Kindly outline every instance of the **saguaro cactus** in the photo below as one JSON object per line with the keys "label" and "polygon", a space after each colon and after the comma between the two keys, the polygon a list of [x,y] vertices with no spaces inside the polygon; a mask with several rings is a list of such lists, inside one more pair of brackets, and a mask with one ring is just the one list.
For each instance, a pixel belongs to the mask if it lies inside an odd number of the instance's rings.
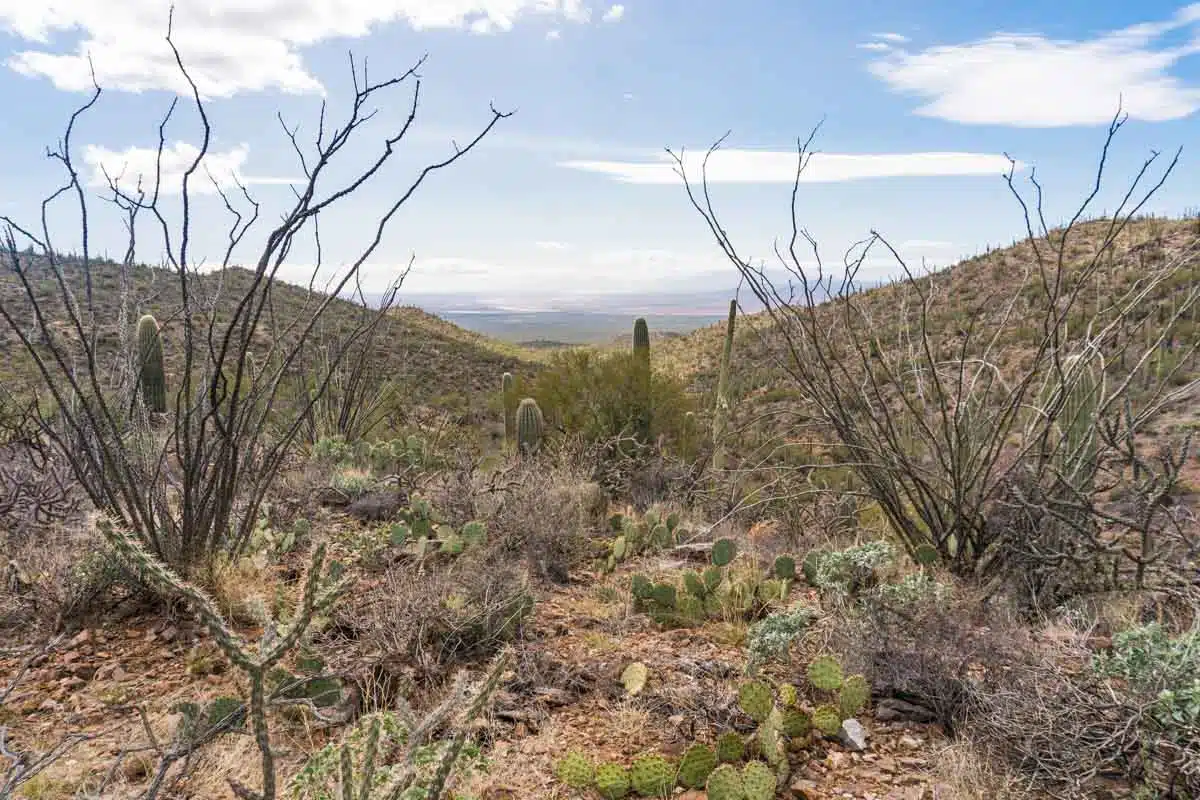
{"label": "saguaro cactus", "polygon": [[713,469],[718,471],[723,469],[725,453],[724,438],[727,427],[730,404],[728,396],[729,373],[737,307],[737,300],[730,300],[722,357],[719,374],[713,426],[713,440],[714,448],[712,460]]}
{"label": "saguaro cactus", "polygon": [[536,401],[532,398],[524,398],[520,403],[516,412],[516,433],[519,451],[522,457],[530,456],[537,452],[540,446],[544,430],[544,420],[542,412]]}
{"label": "saguaro cactus", "polygon": [[504,415],[504,443],[506,448],[514,446],[515,438],[516,413],[518,404],[514,376],[509,372],[504,372],[502,376],[502,392]]}
{"label": "saguaro cactus", "polygon": [[145,314],[138,321],[137,332],[138,380],[145,406],[151,412],[163,413],[167,411],[166,402],[165,373],[163,362],[163,351],[158,323],[153,315]]}
{"label": "saguaro cactus", "polygon": [[1059,451],[1061,473],[1074,490],[1082,494],[1090,494],[1094,485],[1099,447],[1097,429],[1097,413],[1104,395],[1104,375],[1102,359],[1098,353],[1073,355],[1063,361],[1065,399],[1059,420],[1063,436]]}
{"label": "saguaro cactus", "polygon": [[635,433],[641,441],[645,442],[650,440],[651,412],[651,389],[650,344],[648,326],[645,319],[640,317],[635,320],[633,334],[635,423]]}

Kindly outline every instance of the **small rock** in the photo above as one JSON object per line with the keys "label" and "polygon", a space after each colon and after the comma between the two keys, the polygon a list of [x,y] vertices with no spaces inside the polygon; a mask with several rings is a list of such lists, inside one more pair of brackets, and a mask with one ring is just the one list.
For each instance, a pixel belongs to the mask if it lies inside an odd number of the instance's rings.
{"label": "small rock", "polygon": [[847,766],[850,760],[849,756],[845,753],[836,751],[828,754],[826,762],[830,769],[839,770]]}
{"label": "small rock", "polygon": [[71,639],[67,646],[72,649],[77,648],[87,643],[91,640],[91,634],[89,630],[84,629]]}
{"label": "small rock", "polygon": [[174,626],[167,626],[159,635],[159,639],[165,642],[172,642],[178,635],[178,629]]}
{"label": "small rock", "polygon": [[903,747],[910,749],[918,749],[922,746],[922,742],[920,739],[907,735],[899,737],[898,743]]}
{"label": "small rock", "polygon": [[810,780],[804,779],[796,779],[792,783],[790,788],[794,796],[799,800],[819,800],[820,794],[818,784]]}
{"label": "small rock", "polygon": [[53,712],[59,711],[62,707],[60,703],[51,698],[46,698],[38,707],[38,711]]}
{"label": "small rock", "polygon": [[838,737],[842,744],[848,749],[854,752],[861,752],[867,749],[867,732],[856,719],[848,719],[843,721]]}

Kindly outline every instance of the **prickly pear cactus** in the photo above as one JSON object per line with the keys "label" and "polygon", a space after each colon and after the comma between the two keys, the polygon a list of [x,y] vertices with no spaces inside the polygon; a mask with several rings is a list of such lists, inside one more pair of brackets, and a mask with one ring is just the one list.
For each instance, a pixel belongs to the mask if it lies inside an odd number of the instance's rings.
{"label": "prickly pear cactus", "polygon": [[776,579],[769,579],[760,583],[757,588],[757,594],[759,601],[765,605],[777,601],[785,599],[784,589],[785,585],[784,581]]}
{"label": "prickly pear cactus", "polygon": [[674,609],[677,604],[677,592],[675,586],[665,583],[658,583],[653,586],[651,597],[656,604],[667,609]]}
{"label": "prickly pear cactus", "polygon": [[702,576],[707,592],[712,593],[718,588],[723,578],[723,570],[718,566],[711,566],[706,568]]}
{"label": "prickly pear cactus", "polygon": [[939,554],[937,550],[933,545],[926,543],[922,543],[915,548],[914,553],[914,559],[920,566],[931,566],[937,563],[939,559]]}
{"label": "prickly pear cactus", "polygon": [[627,552],[627,542],[624,536],[618,536],[614,541],[612,547],[612,556],[619,562],[625,559]]}
{"label": "prickly pear cactus", "polygon": [[714,769],[709,776],[706,785],[706,793],[708,800],[745,800],[744,788],[741,775],[736,768],[728,764],[724,764]]}
{"label": "prickly pear cactus", "polygon": [[637,793],[645,797],[660,797],[666,794],[675,783],[676,772],[670,762],[658,755],[645,755],[636,759],[631,766],[630,775],[632,786]]}
{"label": "prickly pear cactus", "polygon": [[694,625],[703,622],[706,614],[703,600],[691,594],[685,594],[677,597],[677,610],[682,621],[686,623]]}
{"label": "prickly pear cactus", "polygon": [[777,784],[776,776],[766,764],[760,761],[754,761],[745,765],[742,771],[741,777],[744,800],[774,800]]}
{"label": "prickly pear cactus", "polygon": [[770,687],[765,683],[755,680],[744,682],[739,688],[738,695],[739,705],[743,711],[755,721],[760,723],[764,721],[771,712],[773,705],[773,697]]}
{"label": "prickly pear cactus", "polygon": [[671,530],[664,523],[660,523],[652,527],[651,536],[652,541],[658,548],[667,548],[673,544],[673,539]]}
{"label": "prickly pear cactus", "polygon": [[654,585],[647,577],[641,574],[634,574],[631,578],[631,592],[634,597],[640,600],[650,599],[653,594]]}
{"label": "prickly pear cactus", "polygon": [[863,675],[855,674],[844,679],[839,695],[839,705],[842,718],[846,719],[854,717],[863,709],[870,698],[870,686]]}
{"label": "prickly pear cactus", "polygon": [[571,787],[580,789],[586,788],[592,784],[594,777],[593,765],[588,758],[578,751],[571,751],[558,761],[555,767],[555,771],[559,780]]}
{"label": "prickly pear cactus", "polygon": [[736,554],[736,545],[731,539],[723,538],[714,543],[711,556],[712,564],[718,567],[722,567],[727,565],[732,561]]}
{"label": "prickly pear cactus", "polygon": [[783,716],[781,710],[776,706],[771,709],[767,717],[758,728],[757,737],[759,753],[769,763],[774,766],[780,765],[786,757],[785,744],[782,736],[783,732]]}
{"label": "prickly pear cactus", "polygon": [[613,763],[604,763],[597,767],[595,773],[595,786],[600,795],[607,800],[619,800],[627,795],[631,787],[631,783],[628,771],[624,766]]}
{"label": "prickly pear cactus", "polygon": [[827,691],[835,691],[841,687],[843,680],[843,676],[841,667],[837,660],[830,656],[819,656],[810,663],[807,670],[809,680],[815,688]]}
{"label": "prickly pear cactus", "polygon": [[811,586],[816,587],[818,586],[820,567],[827,555],[826,551],[822,550],[813,550],[808,553],[802,564],[802,572],[807,583]]}
{"label": "prickly pear cactus", "polygon": [[703,599],[708,592],[708,588],[699,574],[692,570],[689,570],[683,574],[683,584],[686,591],[694,597]]}
{"label": "prickly pear cactus", "polygon": [[622,672],[621,679],[628,693],[634,696],[643,690],[648,679],[648,669],[644,663],[640,662],[632,662]]}
{"label": "prickly pear cactus", "polygon": [[780,703],[785,707],[796,706],[798,695],[795,685],[790,684],[782,684],[779,688]]}
{"label": "prickly pear cactus", "polygon": [[835,707],[831,705],[822,705],[813,710],[812,719],[813,726],[827,736],[836,736],[841,727],[842,719],[839,710]]}
{"label": "prickly pear cactus", "polygon": [[790,738],[798,738],[807,735],[813,727],[811,716],[806,712],[798,708],[788,708],[783,711],[782,726],[783,733]]}
{"label": "prickly pear cactus", "polygon": [[796,566],[794,557],[782,555],[776,558],[773,565],[773,572],[776,578],[783,580],[794,580],[796,576]]}
{"label": "prickly pear cactus", "polygon": [[139,320],[137,326],[137,361],[139,380],[143,401],[148,411],[159,413],[165,413],[167,409],[166,400],[165,375],[163,360],[163,349],[157,321],[153,315],[145,314]]}
{"label": "prickly pear cactus", "polygon": [[679,765],[678,782],[686,788],[703,788],[710,774],[717,765],[717,757],[713,750],[706,745],[699,743],[695,743],[685,753]]}
{"label": "prickly pear cactus", "polygon": [[734,731],[727,731],[718,737],[716,745],[716,754],[719,761],[723,763],[728,763],[740,761],[745,753],[745,742],[741,735]]}

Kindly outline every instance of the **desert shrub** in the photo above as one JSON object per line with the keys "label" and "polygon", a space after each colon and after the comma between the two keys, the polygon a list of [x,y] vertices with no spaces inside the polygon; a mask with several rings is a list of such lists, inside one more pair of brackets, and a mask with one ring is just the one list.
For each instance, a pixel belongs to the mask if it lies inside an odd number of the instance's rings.
{"label": "desert shrub", "polygon": [[[604,354],[581,349],[555,353],[533,382],[530,391],[552,424],[592,442],[630,436],[635,433],[638,416],[636,397],[637,364],[632,353],[622,352]],[[651,410],[650,437],[653,441],[661,435],[674,444],[689,441],[689,434],[694,437],[687,414],[694,406],[681,381],[662,372],[651,374],[650,395]]]}
{"label": "desert shrub", "polygon": [[792,646],[803,632],[807,630],[817,616],[815,611],[807,606],[795,605],[785,610],[773,613],[751,626],[747,635],[748,663],[754,667],[772,660],[781,660],[786,658]]}
{"label": "desert shrub", "polygon": [[895,548],[886,540],[877,540],[832,552],[817,550],[810,553],[804,563],[804,575],[811,584],[823,591],[841,594],[852,594],[875,583],[877,570],[891,563],[895,556]]}

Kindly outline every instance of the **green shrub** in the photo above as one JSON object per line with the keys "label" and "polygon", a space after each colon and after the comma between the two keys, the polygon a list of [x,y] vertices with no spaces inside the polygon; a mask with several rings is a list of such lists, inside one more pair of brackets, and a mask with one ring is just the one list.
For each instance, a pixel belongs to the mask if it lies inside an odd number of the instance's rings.
{"label": "green shrub", "polygon": [[[600,441],[620,435],[633,435],[639,420],[636,387],[638,364],[631,352],[601,354],[588,350],[572,350],[554,354],[546,367],[539,374],[530,391],[548,418],[562,425],[564,429],[589,441]],[[659,372],[651,374],[650,397],[652,413],[649,432],[652,439],[664,434],[671,443],[680,443],[688,437],[686,413],[694,410],[694,403],[679,380]]]}

